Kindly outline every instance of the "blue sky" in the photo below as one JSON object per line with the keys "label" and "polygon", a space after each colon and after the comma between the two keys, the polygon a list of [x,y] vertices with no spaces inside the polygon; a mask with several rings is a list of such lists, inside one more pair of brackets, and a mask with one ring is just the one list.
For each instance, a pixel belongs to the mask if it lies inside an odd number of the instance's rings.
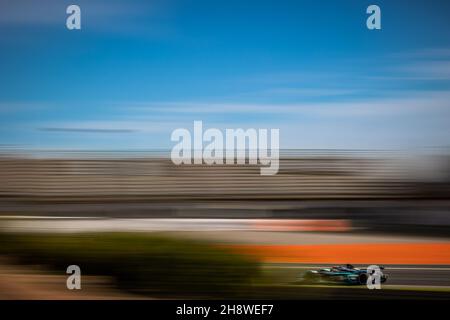
{"label": "blue sky", "polygon": [[[450,1],[234,1],[126,1],[0,0],[0,145],[29,148],[86,149],[140,149],[171,148],[170,133],[178,127],[192,128],[194,120],[202,120],[205,128],[279,128],[281,148],[405,148],[449,146],[450,137]],[[65,28],[66,8],[70,4],[79,4],[82,15],[82,31],[70,31]],[[371,4],[379,4],[382,14],[382,30],[371,31],[366,28],[366,7]]]}

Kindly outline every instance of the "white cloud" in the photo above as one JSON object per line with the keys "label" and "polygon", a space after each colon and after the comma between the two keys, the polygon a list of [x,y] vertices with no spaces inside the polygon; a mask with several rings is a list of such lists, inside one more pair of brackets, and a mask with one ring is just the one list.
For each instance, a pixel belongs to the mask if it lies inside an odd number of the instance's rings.
{"label": "white cloud", "polygon": [[399,71],[404,73],[406,77],[419,80],[450,80],[450,60],[440,60],[436,61],[421,61],[412,63],[408,65],[402,66],[398,68]]}
{"label": "white cloud", "polygon": [[[159,36],[174,32],[163,25],[158,24],[159,18],[163,17],[168,6],[162,1],[155,0],[150,2],[134,1],[100,0],[78,0],[75,4],[81,7],[81,13],[82,29],[87,31],[104,32],[129,35],[134,34],[141,36]],[[55,0],[2,0],[0,3],[0,25],[7,25],[8,27],[19,26],[53,26],[64,29],[67,16],[66,9],[72,3],[67,1]],[[152,21],[152,28],[142,28],[142,21]]]}
{"label": "white cloud", "polygon": [[279,104],[235,103],[231,103],[179,102],[141,103],[127,105],[127,109],[144,114],[149,112],[153,113],[157,112],[162,113],[169,114],[173,116],[190,114],[194,115],[235,114],[256,114],[297,115],[304,115],[324,117],[364,117],[421,114],[430,114],[450,111],[450,91],[432,91],[428,92],[424,91],[418,92],[411,91],[399,97],[373,99],[365,99],[335,102],[322,102]]}

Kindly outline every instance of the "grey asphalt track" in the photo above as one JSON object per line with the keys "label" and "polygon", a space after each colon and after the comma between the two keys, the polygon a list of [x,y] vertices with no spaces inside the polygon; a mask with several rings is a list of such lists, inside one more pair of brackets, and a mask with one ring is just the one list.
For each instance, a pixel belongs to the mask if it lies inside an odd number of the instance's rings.
{"label": "grey asphalt track", "polygon": [[[390,286],[431,287],[435,287],[448,288],[450,291],[450,266],[448,265],[397,265],[384,265],[383,273],[387,275],[388,279],[385,285]],[[265,268],[275,273],[283,273],[287,282],[295,282],[303,272],[307,270],[315,270],[331,266],[332,265],[315,265],[293,264],[269,264],[265,266]],[[355,267],[365,268],[367,265],[355,265]]]}

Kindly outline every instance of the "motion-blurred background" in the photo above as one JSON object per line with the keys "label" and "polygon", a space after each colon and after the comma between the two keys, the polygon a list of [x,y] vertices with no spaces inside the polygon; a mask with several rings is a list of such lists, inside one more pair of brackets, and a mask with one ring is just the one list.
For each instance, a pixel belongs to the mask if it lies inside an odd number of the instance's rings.
{"label": "motion-blurred background", "polygon": [[[276,176],[261,176],[259,166],[239,165],[208,166],[204,165],[174,165],[166,152],[65,152],[6,150],[1,155],[0,224],[3,258],[3,279],[8,284],[2,293],[3,298],[63,299],[82,298],[199,297],[343,298],[368,297],[366,291],[344,288],[316,292],[317,285],[298,285],[298,279],[304,271],[331,264],[384,265],[389,275],[387,298],[403,297],[405,291],[415,296],[436,298],[446,294],[450,283],[449,235],[450,227],[450,156],[443,150],[429,150],[414,154],[390,151],[344,150],[285,150],[281,152],[280,170]],[[69,294],[62,275],[66,267],[72,264],[79,265],[92,279],[82,295]],[[13,271],[4,267],[18,264],[32,266],[31,270]],[[40,277],[50,270],[59,275]]]}
{"label": "motion-blurred background", "polygon": [[[281,150],[280,172],[274,176],[261,176],[258,165],[174,165],[166,151],[140,152],[109,152],[45,151],[3,150],[0,160],[1,193],[2,201],[0,209],[3,215],[102,218],[155,218],[155,225],[148,228],[163,229],[170,225],[168,218],[181,223],[173,223],[173,228],[200,229],[252,229],[277,228],[295,231],[317,231],[328,227],[337,231],[364,230],[391,230],[397,232],[412,232],[449,234],[450,220],[450,158],[446,150],[433,149],[415,153],[361,150]],[[282,224],[283,219],[298,219],[324,222],[317,224]]]}
{"label": "motion-blurred background", "polygon": [[[334,264],[383,265],[389,277],[378,297],[448,297],[450,290],[450,4],[442,1],[376,1],[381,10],[381,30],[369,30],[366,26],[368,4],[360,1],[197,1],[158,1],[76,0],[81,10],[81,30],[66,29],[68,0],[0,0],[0,299],[56,299],[220,297],[258,298],[367,298],[366,287],[303,285],[297,281],[304,271]],[[178,128],[191,129],[197,119],[207,128],[280,129],[280,170],[275,176],[261,176],[259,165],[174,165],[170,159],[171,133]],[[79,264],[82,272],[82,291],[66,289],[66,267]]]}

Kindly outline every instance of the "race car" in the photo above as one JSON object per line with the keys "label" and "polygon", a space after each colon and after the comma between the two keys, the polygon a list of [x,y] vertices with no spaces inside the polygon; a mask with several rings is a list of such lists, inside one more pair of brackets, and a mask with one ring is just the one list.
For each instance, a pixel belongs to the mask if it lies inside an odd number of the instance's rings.
{"label": "race car", "polygon": [[[363,269],[357,268],[350,264],[346,264],[345,266],[334,266],[329,268],[325,268],[317,270],[309,270],[302,274],[298,282],[303,283],[311,284],[312,283],[335,283],[353,285],[366,285],[368,277],[370,276],[367,269]],[[387,275],[381,271],[380,279],[380,283],[384,283],[387,279]],[[380,270],[384,270],[384,267],[380,267],[379,266]]]}

